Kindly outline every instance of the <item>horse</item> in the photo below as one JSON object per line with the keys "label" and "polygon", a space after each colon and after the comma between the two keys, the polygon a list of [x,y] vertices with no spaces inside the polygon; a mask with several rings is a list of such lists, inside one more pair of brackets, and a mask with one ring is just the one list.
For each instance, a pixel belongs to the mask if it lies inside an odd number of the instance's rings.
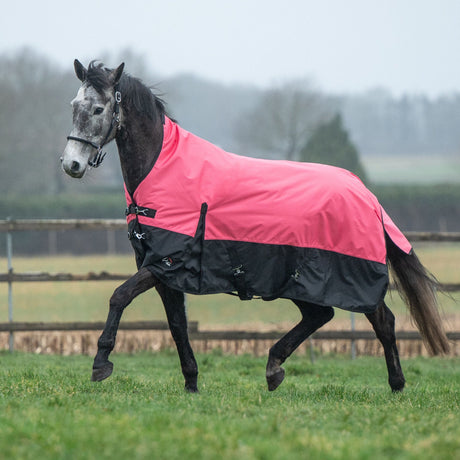
{"label": "horse", "polygon": [[73,124],[61,160],[63,170],[73,178],[82,178],[88,169],[99,167],[104,159],[103,146],[115,139],[119,156],[127,203],[128,234],[134,249],[138,271],[114,291],[110,299],[108,317],[98,343],[91,376],[91,381],[102,381],[113,373],[113,363],[109,360],[123,311],[137,295],[155,287],[162,300],[170,330],[176,345],[187,392],[197,392],[198,366],[189,341],[184,300],[185,293],[199,294],[220,293],[235,294],[245,301],[257,296],[268,301],[282,297],[292,300],[301,312],[301,321],[270,348],[265,374],[269,392],[275,390],[285,379],[283,363],[309,336],[333,318],[335,307],[365,314],[383,347],[391,391],[402,391],[405,384],[395,337],[395,317],[384,301],[391,267],[398,288],[430,354],[446,354],[449,346],[437,305],[438,282],[421,263],[410,244],[363,183],[348,171],[330,166],[250,158],[228,153],[181,128],[167,113],[165,103],[140,80],[124,72],[124,63],[111,70],[92,60],[87,68],[76,59],[73,67],[81,86],[72,102]]}

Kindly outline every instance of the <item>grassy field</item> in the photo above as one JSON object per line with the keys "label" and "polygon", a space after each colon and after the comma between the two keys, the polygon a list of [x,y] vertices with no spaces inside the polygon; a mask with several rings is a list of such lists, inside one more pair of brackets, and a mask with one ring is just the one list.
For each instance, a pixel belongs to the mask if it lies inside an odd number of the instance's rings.
{"label": "grassy field", "polygon": [[375,183],[399,183],[424,184],[447,183],[458,183],[460,180],[460,161],[458,156],[427,156],[395,155],[393,156],[364,156],[361,158],[371,181]]}
{"label": "grassy field", "polygon": [[[98,384],[89,382],[92,357],[0,353],[0,459],[86,459],[90,458],[133,459],[298,459],[456,459],[460,458],[460,359],[411,358],[402,362],[408,384],[404,394],[391,394],[384,361],[381,357],[363,357],[351,362],[347,356],[323,356],[312,365],[307,356],[293,355],[286,364],[286,380],[274,394],[267,391],[264,377],[266,357],[222,355],[219,351],[198,355],[200,395],[185,394],[176,351],[163,351],[159,353],[114,354],[115,372],[111,378]],[[35,321],[105,320],[109,296],[119,282],[90,282],[86,283],[14,283],[15,320]],[[229,296],[188,296],[189,318],[200,322],[200,327],[263,328],[290,326],[299,316],[291,302],[242,302]],[[89,271],[134,272],[133,258],[128,256],[95,257],[14,258],[14,268],[16,272],[37,271],[85,273]],[[423,262],[443,282],[458,282],[460,278],[460,245],[420,245],[417,250]],[[126,312],[125,319],[165,319],[163,309],[155,292],[141,295]],[[1,284],[0,290],[0,321],[7,321],[6,284]],[[448,315],[458,315],[460,309],[454,299],[442,298],[443,308]],[[390,302],[398,318],[398,325],[404,324],[404,308],[394,294]],[[346,312],[338,313],[339,320],[349,317]]]}
{"label": "grassy field", "polygon": [[118,355],[114,358],[117,373],[102,383],[91,383],[88,378],[89,358],[0,353],[0,459],[87,459],[91,458],[132,459],[298,459],[419,459],[423,458],[460,459],[460,359],[416,359],[403,361],[409,386],[403,394],[392,394],[386,382],[386,371],[382,359],[361,358],[352,362],[347,359],[334,357],[325,358],[312,365],[305,358],[295,357],[286,364],[287,379],[277,391],[270,393],[265,388],[264,374],[265,360],[248,356],[199,355],[200,377],[200,394],[185,394],[176,355],[168,352],[154,354]]}

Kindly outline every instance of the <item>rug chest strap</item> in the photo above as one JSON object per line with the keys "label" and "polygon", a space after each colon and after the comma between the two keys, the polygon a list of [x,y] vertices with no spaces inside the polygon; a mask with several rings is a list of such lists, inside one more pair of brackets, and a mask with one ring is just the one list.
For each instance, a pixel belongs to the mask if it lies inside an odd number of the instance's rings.
{"label": "rug chest strap", "polygon": [[126,209],[125,213],[126,215],[127,216],[131,214],[139,215],[148,217],[153,218],[154,218],[156,214],[156,210],[149,208],[139,206],[133,203],[131,203]]}
{"label": "rug chest strap", "polygon": [[136,205],[133,201],[133,203],[129,204],[125,211],[126,216],[133,214],[136,216],[135,220],[135,224],[133,230],[128,232],[128,239],[130,240],[136,238],[139,240],[145,240],[145,234],[141,231],[139,222],[138,217],[139,215],[147,217],[154,218],[156,214],[156,210]]}

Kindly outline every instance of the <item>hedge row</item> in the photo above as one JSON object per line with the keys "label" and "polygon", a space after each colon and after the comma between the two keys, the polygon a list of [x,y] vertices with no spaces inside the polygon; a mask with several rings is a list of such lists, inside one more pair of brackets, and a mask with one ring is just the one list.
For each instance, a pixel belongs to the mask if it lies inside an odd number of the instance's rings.
{"label": "hedge row", "polygon": [[[371,187],[383,206],[400,228],[404,231],[460,231],[460,185],[442,185],[424,186],[382,185]],[[9,217],[14,219],[35,218],[124,218],[125,199],[122,190],[88,194],[64,194],[60,195],[6,196],[0,202],[0,220]],[[47,232],[20,232],[14,236],[15,254],[67,252],[79,253],[106,252],[110,246],[118,251],[129,251],[130,247],[127,241],[125,232],[117,232],[109,245],[106,232],[75,232],[59,232],[51,238]],[[5,239],[0,237],[0,255],[5,253]]]}
{"label": "hedge row", "polygon": [[371,187],[382,205],[402,230],[411,231],[460,231],[460,184],[440,184],[436,185],[382,185]]}
{"label": "hedge row", "polygon": [[3,198],[0,202],[0,219],[4,219],[8,217],[15,219],[46,218],[123,218],[126,205],[124,194],[118,190],[114,192],[106,192],[86,194],[35,195],[9,195]]}
{"label": "hedge row", "polygon": [[[6,195],[0,201],[0,220],[9,217],[14,219],[27,218],[120,218],[124,217],[125,199],[122,190],[87,194],[33,195]],[[423,185],[401,185],[379,185],[370,187],[381,203],[390,214],[406,214],[408,210],[412,215],[429,216],[434,214],[450,216],[459,214],[460,208],[460,184]]]}

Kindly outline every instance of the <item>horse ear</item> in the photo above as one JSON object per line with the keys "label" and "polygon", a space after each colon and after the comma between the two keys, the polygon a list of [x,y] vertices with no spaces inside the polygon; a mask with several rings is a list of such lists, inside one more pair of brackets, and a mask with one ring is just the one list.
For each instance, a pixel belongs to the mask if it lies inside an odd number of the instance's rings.
{"label": "horse ear", "polygon": [[119,81],[122,75],[124,68],[125,64],[123,63],[121,63],[118,67],[118,68],[112,71],[110,77],[113,85],[116,85]]}
{"label": "horse ear", "polygon": [[76,59],[74,61],[74,67],[77,78],[83,82],[86,80],[87,72],[86,68]]}

